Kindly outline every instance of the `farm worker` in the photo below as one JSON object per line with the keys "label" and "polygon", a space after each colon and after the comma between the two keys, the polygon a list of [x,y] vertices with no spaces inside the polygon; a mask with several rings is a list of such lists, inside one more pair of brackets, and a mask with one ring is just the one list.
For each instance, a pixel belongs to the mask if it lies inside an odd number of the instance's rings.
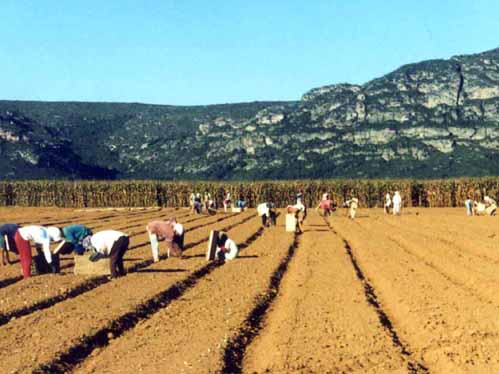
{"label": "farm worker", "polygon": [[189,202],[190,210],[193,214],[194,211],[194,203],[196,195],[193,193],[191,193],[189,198]]}
{"label": "farm worker", "polygon": [[15,235],[15,242],[19,255],[24,279],[31,277],[31,270],[32,256],[31,252],[30,241],[34,242],[37,250],[41,247],[47,263],[51,269],[52,273],[57,273],[59,270],[58,264],[53,261],[50,249],[50,243],[62,240],[61,231],[56,227],[45,227],[33,225],[24,227],[18,229]]}
{"label": "farm worker", "polygon": [[208,192],[206,192],[205,195],[204,206],[207,214],[216,214],[216,208],[214,200],[212,198],[211,194]]}
{"label": "farm worker", "polygon": [[231,204],[231,196],[230,192],[228,192],[223,202],[224,208],[224,212],[226,213],[228,208],[230,208]]}
{"label": "farm worker", "polygon": [[296,196],[296,203],[299,204],[297,203],[302,203],[303,201],[303,194],[301,191],[297,193]]}
{"label": "farm worker", "polygon": [[79,224],[75,224],[66,226],[61,230],[63,239],[59,246],[54,250],[54,254],[70,254],[73,250],[76,254],[81,255],[86,251],[83,245],[83,241],[88,237],[92,236],[92,231],[87,227],[83,225]]}
{"label": "farm worker", "polygon": [[272,203],[264,202],[266,203],[262,203],[257,206],[257,210],[258,216],[260,216],[262,220],[262,224],[264,227],[268,227],[271,225],[276,225],[276,213],[274,208],[274,204]]}
{"label": "farm worker", "polygon": [[237,200],[235,204],[236,206],[237,207],[242,209],[240,210],[244,210],[246,206],[246,204],[247,204],[242,195],[240,195],[239,200]]}
{"label": "farm worker", "polygon": [[224,263],[225,261],[229,261],[235,259],[238,254],[238,248],[235,242],[231,239],[229,239],[226,233],[222,233],[219,237],[217,243],[216,255],[220,262]]}
{"label": "farm worker", "polygon": [[390,193],[387,192],[385,196],[384,210],[385,214],[389,214],[390,207],[392,203],[391,197]]}
{"label": "farm worker", "polygon": [[307,214],[307,210],[305,206],[301,201],[301,199],[299,199],[295,205],[291,205],[287,207],[287,213],[290,214],[294,214],[297,222],[296,232],[298,233],[302,233],[303,231],[303,225],[304,221],[306,218]]}
{"label": "farm worker", "polygon": [[495,215],[496,213],[497,207],[497,203],[495,200],[488,196],[485,196],[484,199],[484,203],[486,207],[486,213],[491,216]]}
{"label": "farm worker", "polygon": [[16,224],[12,223],[0,224],[0,249],[2,252],[2,264],[5,265],[10,262],[9,253],[12,252],[17,254],[18,252],[15,243],[15,235],[20,226]]}
{"label": "farm worker", "polygon": [[473,214],[473,210],[474,202],[468,195],[468,197],[465,201],[465,205],[467,213],[467,216],[472,216]]}
{"label": "farm worker", "polygon": [[399,215],[401,214],[402,200],[401,196],[398,190],[394,193],[393,200],[393,215]]}
{"label": "farm worker", "polygon": [[94,252],[90,257],[90,261],[96,261],[100,258],[105,257],[110,257],[110,268],[111,278],[114,278],[125,275],[125,271],[123,263],[123,258],[125,253],[128,249],[129,243],[129,239],[128,235],[122,232],[113,230],[105,230],[93,234],[90,239],[91,246]]}
{"label": "farm worker", "polygon": [[353,219],[351,220],[355,219],[357,208],[358,210],[359,201],[357,198],[353,197],[351,199],[346,201],[345,203],[349,208],[348,214],[348,218]]}
{"label": "farm worker", "polygon": [[473,215],[483,215],[487,214],[486,211],[486,205],[483,203],[479,203],[475,201],[473,204]]}
{"label": "farm worker", "polygon": [[194,196],[193,210],[195,213],[200,214],[201,212],[202,206],[201,197],[200,193],[197,193],[195,197]]}
{"label": "farm worker", "polygon": [[176,219],[173,217],[166,221],[151,221],[146,227],[150,241],[154,263],[159,261],[159,241],[165,241],[167,248],[167,257],[173,256],[180,257],[183,249],[184,233],[184,229],[182,225],[176,222]]}
{"label": "farm worker", "polygon": [[328,193],[324,193],[320,202],[316,209],[316,212],[319,208],[323,210],[323,216],[328,216],[332,213],[330,212],[335,210],[334,203],[330,198]]}

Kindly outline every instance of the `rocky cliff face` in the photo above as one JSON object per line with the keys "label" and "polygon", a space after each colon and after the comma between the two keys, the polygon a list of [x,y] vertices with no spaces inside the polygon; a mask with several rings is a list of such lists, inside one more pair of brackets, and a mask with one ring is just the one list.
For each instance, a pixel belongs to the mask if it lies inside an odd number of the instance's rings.
{"label": "rocky cliff face", "polygon": [[[89,165],[100,173],[107,171],[118,177],[151,178],[249,178],[253,179],[319,177],[436,177],[499,174],[499,48],[480,54],[454,57],[448,60],[433,60],[404,66],[393,72],[362,85],[339,84],[312,89],[297,102],[235,104],[201,107],[179,107],[126,104],[0,102],[0,154],[4,160],[14,158],[36,170],[45,150],[61,147],[74,153],[74,157],[64,166],[73,172],[87,164],[85,175],[93,172]],[[5,112],[22,114],[24,120],[37,125],[36,133],[40,140],[30,142],[19,126],[10,123]],[[46,137],[51,140],[49,146],[41,140]],[[59,174],[68,174],[66,169]]]}

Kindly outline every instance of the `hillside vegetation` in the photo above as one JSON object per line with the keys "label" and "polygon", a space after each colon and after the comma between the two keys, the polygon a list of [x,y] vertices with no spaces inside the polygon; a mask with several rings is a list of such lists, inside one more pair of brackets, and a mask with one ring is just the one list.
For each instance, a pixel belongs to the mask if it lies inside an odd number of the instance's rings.
{"label": "hillside vegetation", "polygon": [[14,179],[38,178],[103,179],[127,178],[176,180],[181,179],[280,179],[340,177],[367,178],[401,177],[424,178],[499,175],[499,48],[479,54],[454,57],[448,60],[432,60],[403,66],[395,71],[362,85],[340,84],[311,89],[297,102],[263,102],[187,107],[140,104],[0,101],[0,167],[5,178]]}

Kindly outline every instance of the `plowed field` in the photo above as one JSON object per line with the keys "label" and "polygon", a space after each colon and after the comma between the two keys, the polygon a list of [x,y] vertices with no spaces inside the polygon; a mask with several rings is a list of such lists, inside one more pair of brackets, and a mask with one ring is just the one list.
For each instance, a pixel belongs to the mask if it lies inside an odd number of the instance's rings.
{"label": "plowed field", "polygon": [[[37,276],[22,281],[19,263],[0,267],[0,373],[393,373],[499,373],[499,244],[499,222],[497,217],[466,217],[462,209],[406,209],[401,217],[386,216],[380,209],[360,210],[355,221],[348,220],[343,210],[326,219],[311,210],[302,235],[285,232],[283,214],[279,215],[277,227],[263,229],[254,210],[238,214],[192,215],[185,209],[103,210],[75,210],[51,208],[1,208],[0,222],[55,224],[85,223],[96,231],[112,228],[127,232],[131,238],[130,250],[125,255],[126,277],[110,280],[106,277],[74,276],[72,256],[62,258],[62,274]],[[174,216],[186,227],[186,249],[184,258],[166,258],[164,249],[160,262],[154,264],[144,227],[149,220]],[[235,260],[222,265],[206,262],[204,257],[209,233],[213,229],[226,230],[239,246],[241,255]]]}

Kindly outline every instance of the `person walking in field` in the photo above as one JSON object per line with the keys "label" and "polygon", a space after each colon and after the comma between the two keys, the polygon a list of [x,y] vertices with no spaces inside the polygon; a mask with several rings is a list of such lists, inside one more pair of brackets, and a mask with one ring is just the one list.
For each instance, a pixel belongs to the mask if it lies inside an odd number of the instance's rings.
{"label": "person walking in field", "polygon": [[234,259],[238,256],[239,249],[234,241],[228,237],[226,233],[222,233],[219,237],[217,243],[216,255],[220,263],[225,263],[226,261],[230,261]]}
{"label": "person walking in field", "polygon": [[12,223],[8,223],[4,224],[0,224],[0,249],[2,252],[2,265],[11,264],[9,256],[10,252],[18,254],[17,248],[15,244],[15,235],[20,226],[16,224]]}
{"label": "person walking in field", "polygon": [[347,216],[350,219],[354,220],[356,215],[356,212],[358,208],[359,204],[359,200],[355,197],[352,196],[351,199],[347,200],[345,203],[348,208],[349,208]]}
{"label": "person walking in field", "polygon": [[385,196],[384,210],[385,214],[389,214],[390,212],[390,207],[392,204],[391,196],[390,193],[387,192]]}
{"label": "person walking in field", "polygon": [[91,248],[94,252],[90,257],[90,261],[96,261],[103,257],[110,257],[110,268],[111,278],[115,278],[126,275],[123,262],[123,257],[129,246],[129,239],[128,235],[122,232],[114,230],[106,230],[95,233],[90,239]]}
{"label": "person walking in field", "polygon": [[398,190],[394,193],[393,200],[393,215],[399,215],[401,214],[402,200],[401,196]]}
{"label": "person walking in field", "polygon": [[14,237],[16,246],[19,254],[24,279],[30,278],[31,274],[32,255],[30,242],[34,243],[39,255],[43,254],[46,262],[49,266],[52,273],[59,273],[59,265],[53,260],[50,245],[51,242],[59,242],[62,238],[61,231],[56,227],[45,227],[32,225],[30,226],[22,227],[18,229]]}
{"label": "person walking in field", "polygon": [[150,241],[154,263],[159,261],[159,241],[165,241],[167,249],[167,257],[175,256],[176,257],[181,257],[184,243],[184,229],[182,225],[178,223],[174,217],[173,217],[166,221],[151,221],[146,227]]}

